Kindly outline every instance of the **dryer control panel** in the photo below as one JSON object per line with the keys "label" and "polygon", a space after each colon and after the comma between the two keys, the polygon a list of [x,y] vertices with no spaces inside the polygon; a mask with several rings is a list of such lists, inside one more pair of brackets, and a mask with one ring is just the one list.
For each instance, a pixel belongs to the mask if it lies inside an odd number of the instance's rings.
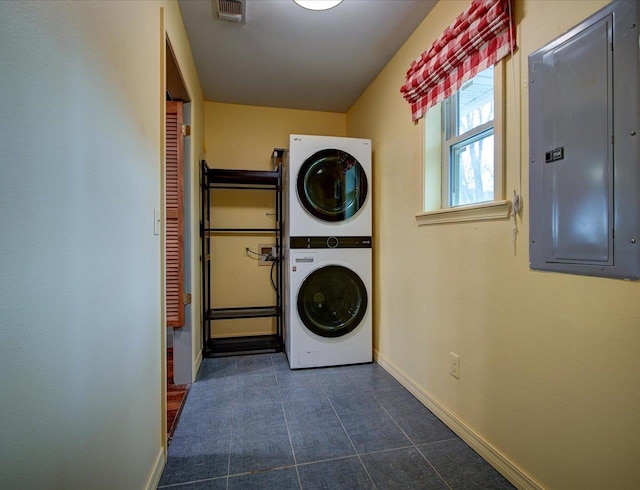
{"label": "dryer control panel", "polygon": [[312,237],[290,237],[290,249],[315,249],[338,248],[371,248],[372,244],[371,236],[316,236]]}

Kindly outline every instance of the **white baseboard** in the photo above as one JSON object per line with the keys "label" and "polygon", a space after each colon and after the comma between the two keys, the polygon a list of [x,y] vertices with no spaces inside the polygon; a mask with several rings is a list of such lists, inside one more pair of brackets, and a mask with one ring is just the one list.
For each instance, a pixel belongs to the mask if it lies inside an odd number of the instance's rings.
{"label": "white baseboard", "polygon": [[202,363],[203,359],[202,349],[200,349],[193,363],[193,368],[192,372],[193,374],[192,379],[193,377],[192,382],[195,382],[198,371]]}
{"label": "white baseboard", "polygon": [[163,446],[159,450],[158,454],[148,478],[144,488],[147,490],[155,490],[159,484],[160,480],[165,464],[165,452]]}
{"label": "white baseboard", "polygon": [[378,352],[374,350],[374,358],[378,363],[382,367],[409,391],[444,423],[493,467],[519,489],[526,490],[544,490],[544,487],[484,439],[462,420],[431,395],[418,386],[416,382]]}

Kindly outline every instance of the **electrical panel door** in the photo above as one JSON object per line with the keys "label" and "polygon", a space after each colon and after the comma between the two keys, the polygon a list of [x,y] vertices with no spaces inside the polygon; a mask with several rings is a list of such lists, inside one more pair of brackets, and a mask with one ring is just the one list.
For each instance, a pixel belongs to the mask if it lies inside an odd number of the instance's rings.
{"label": "electrical panel door", "polygon": [[[530,196],[531,224],[530,262],[533,269],[615,277],[639,278],[638,214],[638,145],[636,136],[638,117],[637,83],[638,79],[638,28],[626,15],[633,13],[637,19],[638,8],[630,2],[616,1],[568,33],[529,57],[530,109]],[[621,174],[634,178],[636,186],[620,183]],[[627,88],[633,86],[634,93]]]}

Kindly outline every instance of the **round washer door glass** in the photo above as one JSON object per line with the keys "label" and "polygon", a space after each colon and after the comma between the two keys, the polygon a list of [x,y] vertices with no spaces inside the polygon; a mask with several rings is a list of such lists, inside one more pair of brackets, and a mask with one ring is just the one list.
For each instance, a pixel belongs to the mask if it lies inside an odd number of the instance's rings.
{"label": "round washer door glass", "polygon": [[368,188],[366,175],[362,167],[355,157],[344,151],[336,149],[325,149],[315,153],[304,162],[297,177],[297,191],[301,203],[310,214],[322,220],[331,222],[344,221],[354,216],[365,203]]}
{"label": "round washer door glass", "polygon": [[297,302],[298,312],[303,323],[311,332],[323,337],[339,337],[347,334],[355,329],[364,317],[367,307],[367,293],[365,285],[358,275],[348,268],[333,265],[321,268],[314,271],[304,280],[299,290]]}

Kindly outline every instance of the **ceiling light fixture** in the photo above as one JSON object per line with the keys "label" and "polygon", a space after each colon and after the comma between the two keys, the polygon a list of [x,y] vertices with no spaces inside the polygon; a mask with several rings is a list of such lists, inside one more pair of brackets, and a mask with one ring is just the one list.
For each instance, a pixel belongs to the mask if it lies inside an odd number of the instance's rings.
{"label": "ceiling light fixture", "polygon": [[295,3],[302,7],[306,9],[318,11],[331,9],[336,6],[342,2],[342,0],[294,0]]}

